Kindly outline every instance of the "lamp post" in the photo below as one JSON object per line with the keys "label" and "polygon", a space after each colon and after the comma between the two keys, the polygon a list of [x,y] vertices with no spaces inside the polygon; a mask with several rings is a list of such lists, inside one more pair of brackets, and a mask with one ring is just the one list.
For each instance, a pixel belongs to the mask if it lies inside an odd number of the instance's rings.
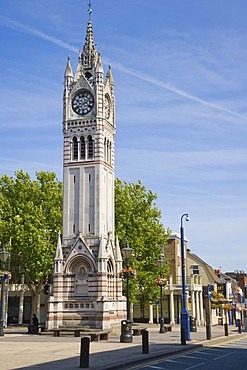
{"label": "lamp post", "polygon": [[[0,326],[0,336],[4,336],[4,329],[3,331],[4,325],[5,308],[4,299],[4,284],[5,278],[3,273],[2,272],[1,281],[1,307]],[[9,251],[8,253],[5,249],[5,247],[3,244],[2,249],[2,250],[0,253],[0,260],[2,263],[2,267],[4,271],[5,266],[5,262],[6,262],[9,256]]]}
{"label": "lamp post", "polygon": [[132,341],[132,325],[130,311],[130,307],[129,286],[129,273],[130,275],[129,268],[129,261],[132,255],[134,250],[133,249],[129,247],[128,243],[126,243],[126,247],[121,250],[126,264],[126,271],[124,272],[124,276],[126,279],[126,288],[127,308],[127,320],[122,320],[121,325],[121,331],[120,342],[127,343],[131,343]]}
{"label": "lamp post", "polygon": [[181,321],[181,343],[182,345],[186,345],[186,340],[189,341],[191,340],[190,336],[190,332],[189,315],[186,302],[186,274],[185,257],[184,240],[184,236],[183,219],[185,219],[185,221],[189,221],[189,217],[188,214],[183,214],[181,217],[181,224],[180,231],[181,243],[182,275],[182,300]]}
{"label": "lamp post", "polygon": [[161,257],[157,262],[158,267],[160,270],[160,280],[158,285],[160,286],[160,311],[161,309],[160,316],[160,333],[165,333],[164,323],[163,310],[163,293],[162,295],[163,285],[164,285],[161,279],[162,279],[162,269],[164,266],[165,261]]}

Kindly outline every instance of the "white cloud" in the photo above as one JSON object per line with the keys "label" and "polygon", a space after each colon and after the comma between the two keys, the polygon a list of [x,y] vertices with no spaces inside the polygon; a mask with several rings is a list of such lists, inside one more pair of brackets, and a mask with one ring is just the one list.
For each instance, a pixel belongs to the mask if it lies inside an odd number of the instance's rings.
{"label": "white cloud", "polygon": [[[225,107],[203,99],[175,86],[169,83],[161,81],[157,78],[150,75],[134,69],[126,67],[120,63],[113,61],[109,59],[105,58],[104,62],[112,65],[117,70],[127,74],[141,80],[166,90],[182,97],[204,105],[216,110],[222,111],[226,113],[242,119],[247,121],[247,116],[238,113]],[[30,26],[27,26],[8,18],[0,17],[0,19],[8,26],[23,32],[27,32],[39,37],[59,46],[67,49],[74,52],[78,52],[77,48],[63,41],[53,37],[45,33]]]}

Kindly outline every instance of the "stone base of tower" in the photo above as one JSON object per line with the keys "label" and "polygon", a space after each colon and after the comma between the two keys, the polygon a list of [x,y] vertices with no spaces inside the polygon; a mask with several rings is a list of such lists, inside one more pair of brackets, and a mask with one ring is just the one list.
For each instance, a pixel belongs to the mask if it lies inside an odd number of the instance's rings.
{"label": "stone base of tower", "polygon": [[105,329],[109,329],[116,324],[120,324],[123,319],[126,319],[126,300],[124,296],[123,299],[117,301],[105,300],[103,298],[99,300],[88,299],[84,300],[70,300],[62,302],[55,302],[54,297],[50,297],[46,325],[47,329],[50,330],[54,328],[62,327],[89,326],[90,328]]}

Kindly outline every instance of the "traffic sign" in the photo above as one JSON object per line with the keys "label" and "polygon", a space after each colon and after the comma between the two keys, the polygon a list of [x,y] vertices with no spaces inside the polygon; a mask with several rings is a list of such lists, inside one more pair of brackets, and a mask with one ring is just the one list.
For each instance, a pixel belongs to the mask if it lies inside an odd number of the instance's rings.
{"label": "traffic sign", "polygon": [[212,297],[212,289],[210,285],[208,285],[208,299],[211,299]]}

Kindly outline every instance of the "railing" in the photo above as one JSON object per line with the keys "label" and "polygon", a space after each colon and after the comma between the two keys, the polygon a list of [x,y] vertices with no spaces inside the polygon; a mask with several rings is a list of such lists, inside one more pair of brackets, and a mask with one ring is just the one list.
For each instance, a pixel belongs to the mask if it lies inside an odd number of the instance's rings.
{"label": "railing", "polygon": [[[186,287],[190,290],[201,290],[202,288],[202,281],[201,276],[197,275],[190,275],[192,276],[187,276],[185,281]],[[166,287],[166,289],[173,289],[178,290],[182,289],[182,276],[176,276],[172,275],[170,276],[169,276]]]}

